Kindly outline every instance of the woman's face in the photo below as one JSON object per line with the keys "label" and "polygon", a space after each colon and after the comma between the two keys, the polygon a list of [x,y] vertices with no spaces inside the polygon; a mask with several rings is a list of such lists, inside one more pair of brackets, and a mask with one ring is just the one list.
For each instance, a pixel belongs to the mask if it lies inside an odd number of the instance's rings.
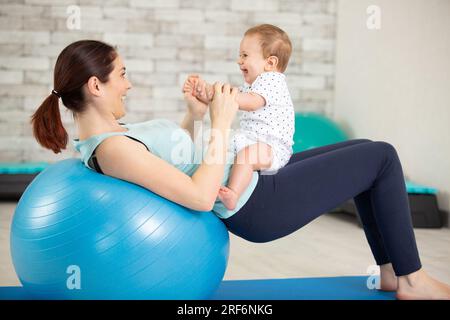
{"label": "woman's face", "polygon": [[110,109],[116,119],[122,118],[126,114],[125,107],[125,98],[129,89],[131,89],[132,85],[126,76],[126,69],[124,65],[120,56],[118,55],[116,59],[113,62],[114,67],[113,71],[109,74],[109,81],[105,84],[107,104],[112,109]]}

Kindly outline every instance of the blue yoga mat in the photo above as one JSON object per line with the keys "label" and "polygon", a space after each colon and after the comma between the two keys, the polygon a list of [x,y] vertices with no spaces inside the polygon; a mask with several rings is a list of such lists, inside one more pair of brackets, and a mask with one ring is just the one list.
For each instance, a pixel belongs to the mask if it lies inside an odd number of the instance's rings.
{"label": "blue yoga mat", "polygon": [[[244,280],[233,280],[223,281],[216,293],[211,298],[211,300],[395,300],[395,292],[383,292],[375,289],[373,290],[367,288],[367,276],[349,276],[347,277],[300,278],[280,279]],[[0,300],[25,300],[29,299],[25,291],[22,287],[0,287]]]}
{"label": "blue yoga mat", "polygon": [[348,276],[346,277],[299,278],[279,279],[249,280],[237,280],[223,281],[221,285],[215,294],[211,299],[216,300],[287,300],[395,300],[395,292],[386,292],[368,289],[367,284],[368,276]]}

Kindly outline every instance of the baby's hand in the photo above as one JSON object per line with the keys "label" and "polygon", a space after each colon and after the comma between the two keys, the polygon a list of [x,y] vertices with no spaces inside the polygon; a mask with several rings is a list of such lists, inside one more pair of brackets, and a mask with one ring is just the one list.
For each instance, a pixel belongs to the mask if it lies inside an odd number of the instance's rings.
{"label": "baby's hand", "polygon": [[209,104],[212,100],[214,94],[214,90],[213,86],[207,83],[201,78],[197,75],[189,75],[185,82],[183,86],[183,93],[188,93],[195,97],[200,101],[204,103]]}
{"label": "baby's hand", "polygon": [[193,96],[196,97],[197,95],[196,88],[198,84],[198,79],[199,79],[198,75],[189,75],[185,82],[183,86],[183,93],[189,93]]}
{"label": "baby's hand", "polygon": [[214,94],[214,90],[213,86],[207,83],[202,79],[198,77],[198,83],[196,87],[196,95],[199,100],[205,103],[209,103],[212,99]]}

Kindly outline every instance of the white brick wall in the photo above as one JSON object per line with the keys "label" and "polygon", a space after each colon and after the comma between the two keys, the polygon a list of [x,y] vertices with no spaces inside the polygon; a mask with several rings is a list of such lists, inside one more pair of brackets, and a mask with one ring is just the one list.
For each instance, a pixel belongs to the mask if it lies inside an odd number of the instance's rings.
{"label": "white brick wall", "polygon": [[232,0],[231,3],[231,10],[236,11],[245,11],[249,12],[260,11],[264,11],[277,12],[279,9],[279,2],[281,1],[273,0],[261,0],[257,1],[251,0]]}
{"label": "white brick wall", "polygon": [[[122,121],[129,122],[142,121],[158,117],[181,121],[184,107],[180,87],[189,73],[199,73],[209,82],[226,81],[238,86],[242,81],[236,62],[239,45],[243,33],[247,28],[260,23],[273,23],[287,31],[295,47],[286,74],[296,109],[323,112],[330,107],[334,92],[334,61],[336,18],[336,0],[233,0],[229,1],[209,0],[94,0],[18,0],[1,2],[0,12],[0,161],[54,161],[75,155],[71,143],[61,157],[43,149],[34,141],[29,123],[30,116],[48,94],[53,86],[53,67],[59,53],[69,43],[82,39],[93,39],[102,40],[117,46],[127,68],[129,77],[133,85],[127,101],[127,114]],[[67,5],[80,5],[81,13],[81,30],[69,30],[66,25]],[[76,137],[76,130],[70,114],[61,106],[63,121],[71,139]]]}
{"label": "white brick wall", "polygon": [[27,43],[44,44],[50,44],[50,32],[44,31],[46,32],[22,31],[10,30],[12,31],[0,31],[0,44],[12,44],[16,43],[23,44]]}
{"label": "white brick wall", "polygon": [[103,34],[103,40],[109,43],[113,43],[115,45],[122,46],[126,46],[137,47],[135,46],[144,47],[153,47],[153,34],[130,33],[132,32],[112,33],[107,32]]}
{"label": "white brick wall", "polygon": [[3,72],[2,70],[2,75],[0,78],[0,84],[19,84],[23,83],[23,71],[8,71],[4,70]]}

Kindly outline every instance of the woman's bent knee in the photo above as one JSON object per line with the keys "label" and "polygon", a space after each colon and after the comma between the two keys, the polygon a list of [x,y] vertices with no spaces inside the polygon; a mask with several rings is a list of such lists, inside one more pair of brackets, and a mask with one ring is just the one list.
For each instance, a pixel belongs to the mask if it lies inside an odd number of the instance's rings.
{"label": "woman's bent knee", "polygon": [[376,141],[376,143],[382,147],[386,152],[386,153],[391,154],[396,154],[397,152],[394,146],[391,144],[387,142],[383,141]]}
{"label": "woman's bent knee", "polygon": [[380,149],[380,154],[381,152],[383,156],[386,161],[390,160],[399,161],[400,161],[396,150],[394,146],[391,144],[387,142],[383,141],[375,141],[375,142]]}

